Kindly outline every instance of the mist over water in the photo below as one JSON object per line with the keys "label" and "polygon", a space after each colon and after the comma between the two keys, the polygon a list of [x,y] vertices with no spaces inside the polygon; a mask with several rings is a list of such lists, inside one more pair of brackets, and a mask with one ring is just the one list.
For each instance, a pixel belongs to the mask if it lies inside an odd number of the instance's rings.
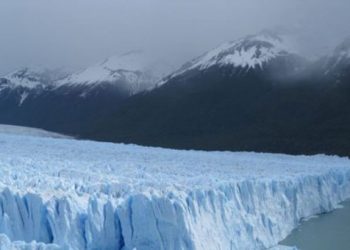
{"label": "mist over water", "polygon": [[311,58],[327,53],[333,49],[341,40],[350,35],[349,17],[350,1],[346,0],[219,0],[177,0],[173,1],[161,0],[74,0],[1,0],[0,5],[0,28],[1,32],[0,47],[0,75],[24,66],[43,65],[49,67],[81,68],[95,63],[115,54],[119,54],[131,50],[140,49],[149,51],[173,67],[177,67],[186,61],[195,57],[223,42],[231,40],[266,29],[271,29],[294,36],[303,54]]}

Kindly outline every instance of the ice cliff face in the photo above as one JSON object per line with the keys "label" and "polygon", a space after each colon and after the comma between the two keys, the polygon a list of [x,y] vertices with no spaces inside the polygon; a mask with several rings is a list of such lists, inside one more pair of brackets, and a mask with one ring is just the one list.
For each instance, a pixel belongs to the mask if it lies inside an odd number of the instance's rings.
{"label": "ice cliff face", "polygon": [[274,246],[296,227],[302,218],[334,209],[339,202],[350,197],[350,161],[345,158],[321,156],[312,157],[246,153],[179,151],[104,143],[0,134],[0,249],[136,249],[141,250],[178,249],[266,249]]}

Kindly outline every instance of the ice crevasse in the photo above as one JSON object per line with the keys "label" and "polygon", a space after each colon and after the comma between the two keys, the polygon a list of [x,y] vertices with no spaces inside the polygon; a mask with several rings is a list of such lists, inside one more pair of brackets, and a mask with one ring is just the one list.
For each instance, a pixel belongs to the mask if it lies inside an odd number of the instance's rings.
{"label": "ice crevasse", "polygon": [[331,156],[295,156],[249,153],[183,151],[141,147],[137,146],[24,136],[0,135],[0,249],[90,249],[185,250],[268,249],[275,246],[294,229],[303,218],[333,210],[342,201],[350,197],[350,159]]}

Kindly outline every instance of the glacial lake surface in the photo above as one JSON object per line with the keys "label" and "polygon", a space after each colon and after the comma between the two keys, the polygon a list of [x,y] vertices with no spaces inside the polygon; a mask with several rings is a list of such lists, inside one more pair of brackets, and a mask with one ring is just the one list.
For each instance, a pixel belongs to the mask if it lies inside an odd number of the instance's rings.
{"label": "glacial lake surface", "polygon": [[284,240],[279,244],[287,246],[296,246],[300,250],[350,250],[350,200],[349,200],[341,204],[343,207],[326,214],[323,214],[304,222],[297,228]]}

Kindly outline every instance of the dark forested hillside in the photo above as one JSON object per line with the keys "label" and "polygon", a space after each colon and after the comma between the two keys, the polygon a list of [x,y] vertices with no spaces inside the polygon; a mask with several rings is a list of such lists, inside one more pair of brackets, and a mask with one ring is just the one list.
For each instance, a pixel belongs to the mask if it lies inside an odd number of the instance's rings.
{"label": "dark forested hillside", "polygon": [[[272,152],[299,154],[313,154],[320,153],[350,155],[350,42],[346,41],[336,48],[333,54],[316,62],[308,62],[298,55],[285,49],[280,38],[270,34],[260,34],[223,45],[186,64],[164,80],[160,87],[133,95],[122,90],[118,84],[99,84],[89,89],[84,85],[70,85],[52,89],[35,87],[32,93],[20,87],[0,90],[0,122],[5,123],[38,127],[58,132],[66,133],[80,137],[99,140],[186,149],[222,150]],[[3,86],[7,86],[9,82],[0,82]]]}
{"label": "dark forested hillside", "polygon": [[107,120],[100,121],[92,131],[87,136],[96,139],[167,147],[218,150],[241,150],[271,152],[280,152],[296,154],[307,154],[322,153],[350,155],[350,79],[345,77],[341,81],[328,77],[309,76],[292,84],[288,81],[273,81],[264,78],[253,70],[242,77],[233,77],[229,68],[214,69],[204,72],[192,72],[186,76],[174,79],[162,87],[151,92],[138,95],[130,99],[116,112]]}

